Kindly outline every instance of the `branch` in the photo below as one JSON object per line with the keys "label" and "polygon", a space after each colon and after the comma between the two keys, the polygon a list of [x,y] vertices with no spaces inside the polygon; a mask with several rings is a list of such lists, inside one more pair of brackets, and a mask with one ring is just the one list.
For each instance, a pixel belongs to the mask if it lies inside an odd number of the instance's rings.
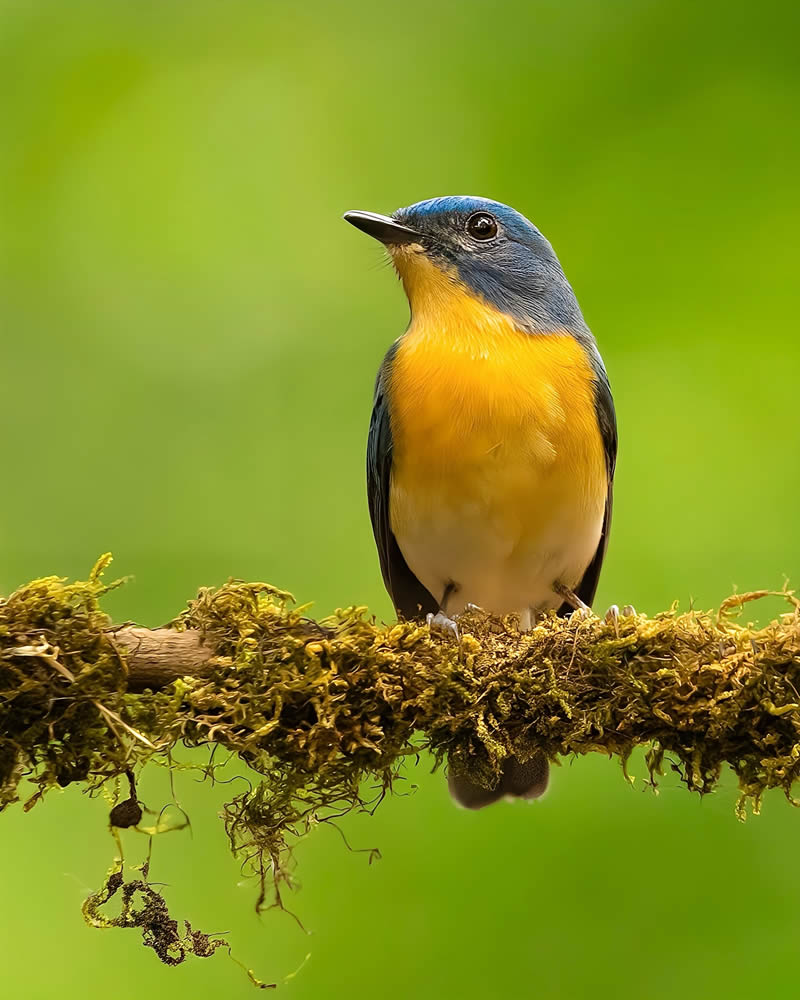
{"label": "branch", "polygon": [[[654,617],[548,619],[524,636],[513,625],[474,613],[462,619],[460,644],[416,623],[377,624],[363,608],[347,608],[318,623],[306,617],[289,595],[267,585],[231,582],[215,590],[204,590],[169,627],[151,630],[128,624],[115,628],[99,608],[105,557],[86,581],[68,584],[56,577],[33,582],[0,603],[0,806],[17,800],[23,774],[38,787],[27,807],[53,786],[79,781],[95,791],[111,778],[134,774],[151,756],[166,755],[179,743],[223,748],[244,760],[257,783],[226,805],[224,819],[232,847],[250,861],[264,888],[272,883],[278,904],[292,838],[345,810],[372,808],[398,777],[404,757],[425,749],[488,787],[497,781],[504,759],[512,752],[524,760],[541,749],[551,758],[599,751],[626,760],[635,747],[644,745],[650,778],[654,784],[666,753],[689,788],[705,794],[715,786],[725,763],[737,774],[740,816],[748,800],[757,812],[764,790],[777,786],[789,797],[800,768],[800,604],[789,591],[781,594],[790,609],[761,629],[734,620],[744,603],[767,596],[767,591],[731,598],[715,613],[669,611]],[[213,753],[205,774],[216,772]]]}
{"label": "branch", "polygon": [[214,647],[203,641],[203,635],[196,631],[179,631],[168,628],[149,629],[136,626],[122,626],[112,632],[114,640],[124,650],[128,673],[127,690],[131,692],[140,693],[148,689],[157,690],[165,687],[182,677],[202,678],[208,676],[213,670]]}

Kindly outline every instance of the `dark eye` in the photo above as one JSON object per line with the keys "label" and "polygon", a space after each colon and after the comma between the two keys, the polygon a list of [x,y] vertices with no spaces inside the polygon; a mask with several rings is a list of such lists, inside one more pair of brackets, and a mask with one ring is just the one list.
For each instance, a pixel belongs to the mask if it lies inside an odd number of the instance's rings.
{"label": "dark eye", "polygon": [[491,239],[497,234],[498,228],[497,222],[492,215],[484,212],[478,212],[469,217],[466,224],[466,229],[469,235],[474,239],[483,241]]}

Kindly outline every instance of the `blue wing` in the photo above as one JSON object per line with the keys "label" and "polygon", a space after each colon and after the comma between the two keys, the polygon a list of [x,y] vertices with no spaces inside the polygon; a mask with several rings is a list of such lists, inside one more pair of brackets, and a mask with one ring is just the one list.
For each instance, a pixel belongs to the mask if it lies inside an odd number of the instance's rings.
{"label": "blue wing", "polygon": [[392,439],[387,392],[387,380],[396,348],[394,344],[386,356],[377,377],[367,448],[367,490],[370,515],[384,583],[399,616],[411,619],[438,612],[438,603],[410,570],[400,550],[391,528],[389,508],[392,465]]}
{"label": "blue wing", "polygon": [[[602,366],[596,372],[597,378],[595,386],[595,408],[604,448],[608,483],[606,503],[601,537],[595,554],[576,590],[577,595],[586,605],[591,606],[597,589],[601,569],[608,543],[613,503],[613,484],[618,444],[616,414],[610,387],[606,373]],[[565,603],[559,610],[559,615],[567,616],[573,609]]]}

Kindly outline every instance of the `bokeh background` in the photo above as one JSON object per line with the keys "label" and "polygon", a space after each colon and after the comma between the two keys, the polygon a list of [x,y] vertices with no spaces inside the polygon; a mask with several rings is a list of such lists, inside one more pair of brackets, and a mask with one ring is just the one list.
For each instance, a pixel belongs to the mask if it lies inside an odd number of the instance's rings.
{"label": "bokeh background", "polygon": [[[484,194],[511,203],[534,219],[556,246],[606,358],[618,406],[621,438],[614,533],[598,600],[658,611],[674,601],[712,607],[733,590],[800,583],[798,364],[799,6],[611,0],[370,3],[38,1],[0,3],[0,312],[4,474],[0,502],[0,592],[41,574],[84,575],[99,552],[114,550],[116,570],[135,579],[106,602],[114,616],[158,625],[199,588],[232,576],[271,580],[326,614],[339,604],[364,603],[389,618],[364,503],[363,456],[374,374],[385,349],[406,323],[406,304],[377,246],[339,220],[350,207],[382,211],[446,192]],[[800,930],[800,815],[778,796],[768,796],[762,816],[737,823],[732,783],[700,802],[668,774],[657,797],[643,787],[641,758],[631,788],[611,760],[566,761],[544,802],[471,814],[456,810],[426,760],[407,772],[409,794],[343,826],[354,846],[382,848],[379,864],[347,852],[334,830],[320,829],[297,850],[301,888],[289,901],[310,934],[283,913],[253,914],[256,891],[229,856],[217,812],[225,794],[179,774],[175,793],[192,818],[192,829],[157,839],[153,868],[177,915],[208,931],[229,931],[236,955],[289,997],[552,998],[795,997]],[[25,815],[15,806],[0,823],[4,995],[27,998],[252,996],[246,977],[222,955],[168,970],[130,932],[89,930],[79,903],[101,880],[115,850],[105,826],[107,805],[69,788]],[[144,796],[156,807],[170,797],[163,773],[147,777]],[[124,839],[132,861],[143,856],[144,837]]]}

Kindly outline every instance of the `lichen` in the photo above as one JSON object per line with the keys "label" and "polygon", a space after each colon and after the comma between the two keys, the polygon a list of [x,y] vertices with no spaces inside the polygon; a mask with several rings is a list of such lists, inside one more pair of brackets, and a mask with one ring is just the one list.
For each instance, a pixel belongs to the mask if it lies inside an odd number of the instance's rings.
{"label": "lichen", "polygon": [[54,786],[79,781],[95,792],[111,779],[128,775],[132,795],[115,807],[117,826],[131,826],[138,817],[133,777],[154,755],[169,765],[175,745],[224,747],[248,766],[253,784],[226,805],[223,818],[233,850],[261,880],[259,905],[282,904],[281,888],[291,881],[291,847],[317,823],[334,820],[349,810],[372,809],[393,784],[407,757],[425,751],[488,786],[497,780],[504,760],[512,753],[524,759],[542,750],[551,758],[595,752],[618,755],[624,766],[635,746],[645,746],[650,780],[656,784],[666,754],[688,788],[703,795],[714,789],[726,763],[739,779],[739,816],[748,802],[756,812],[766,789],[781,788],[790,802],[800,763],[800,611],[792,593],[782,594],[790,610],[761,629],[737,621],[736,611],[765,592],[731,598],[716,614],[672,609],[654,617],[547,619],[522,636],[512,620],[498,621],[475,612],[461,620],[462,639],[457,643],[413,621],[379,626],[364,608],[348,607],[315,622],[285,593],[266,584],[234,582],[201,592],[171,626],[200,632],[217,655],[204,676],[184,677],[157,691],[129,692],[130,657],[116,640],[101,607],[103,558],[85,582],[68,583],[54,577],[32,582],[0,603],[0,804],[16,801],[23,776],[37,788],[28,806]]}

